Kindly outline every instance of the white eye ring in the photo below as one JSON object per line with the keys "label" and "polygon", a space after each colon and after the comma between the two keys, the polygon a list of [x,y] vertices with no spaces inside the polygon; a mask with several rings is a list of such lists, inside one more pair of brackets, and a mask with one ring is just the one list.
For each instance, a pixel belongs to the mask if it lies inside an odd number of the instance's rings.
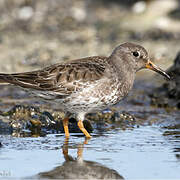
{"label": "white eye ring", "polygon": [[134,55],[132,56],[139,57],[140,55],[139,51],[135,51],[132,53]]}

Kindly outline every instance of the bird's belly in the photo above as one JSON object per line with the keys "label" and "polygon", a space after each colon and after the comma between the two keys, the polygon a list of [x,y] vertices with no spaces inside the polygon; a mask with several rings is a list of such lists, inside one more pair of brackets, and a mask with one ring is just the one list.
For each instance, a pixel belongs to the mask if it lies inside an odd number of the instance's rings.
{"label": "bird's belly", "polygon": [[105,88],[100,87],[98,88],[87,88],[82,91],[83,92],[78,92],[71,95],[65,99],[64,99],[63,105],[67,111],[75,112],[82,111],[89,112],[102,110],[115,104],[121,100],[122,96],[119,94],[118,87],[117,88],[115,84],[114,86],[108,86]]}

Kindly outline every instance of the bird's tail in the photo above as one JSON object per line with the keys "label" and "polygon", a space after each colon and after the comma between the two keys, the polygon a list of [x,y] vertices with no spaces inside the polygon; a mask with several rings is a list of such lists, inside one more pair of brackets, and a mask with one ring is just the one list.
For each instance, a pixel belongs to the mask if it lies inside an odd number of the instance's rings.
{"label": "bird's tail", "polygon": [[6,79],[6,78],[8,75],[9,74],[0,73],[0,84],[4,83],[8,83]]}
{"label": "bird's tail", "polygon": [[15,85],[25,88],[40,89],[42,88],[38,86],[39,84],[35,82],[36,77],[37,79],[38,73],[39,72],[34,71],[34,72],[18,73],[8,74],[0,73],[0,84],[4,84],[6,83]]}

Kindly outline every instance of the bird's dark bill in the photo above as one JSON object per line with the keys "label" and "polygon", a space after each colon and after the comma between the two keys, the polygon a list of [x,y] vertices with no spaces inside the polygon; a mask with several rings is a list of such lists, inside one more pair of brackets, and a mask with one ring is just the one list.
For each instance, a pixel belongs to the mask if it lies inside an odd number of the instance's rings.
{"label": "bird's dark bill", "polygon": [[164,71],[160,68],[154,64],[149,60],[147,64],[146,62],[146,68],[150,69],[164,76],[165,77],[169,80],[170,80],[170,76]]}

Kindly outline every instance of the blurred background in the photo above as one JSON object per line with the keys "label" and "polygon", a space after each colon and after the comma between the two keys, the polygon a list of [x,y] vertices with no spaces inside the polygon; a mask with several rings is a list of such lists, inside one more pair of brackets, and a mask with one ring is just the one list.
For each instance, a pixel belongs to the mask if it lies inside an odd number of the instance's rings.
{"label": "blurred background", "polygon": [[176,0],[98,0],[12,0],[0,0],[0,72],[13,72],[28,71],[36,69],[58,62],[69,59],[74,59],[88,56],[99,55],[107,56],[112,52],[113,48],[121,43],[129,41],[139,43],[149,50],[151,57],[159,64],[165,69],[171,64],[179,49],[180,41],[180,1]]}

